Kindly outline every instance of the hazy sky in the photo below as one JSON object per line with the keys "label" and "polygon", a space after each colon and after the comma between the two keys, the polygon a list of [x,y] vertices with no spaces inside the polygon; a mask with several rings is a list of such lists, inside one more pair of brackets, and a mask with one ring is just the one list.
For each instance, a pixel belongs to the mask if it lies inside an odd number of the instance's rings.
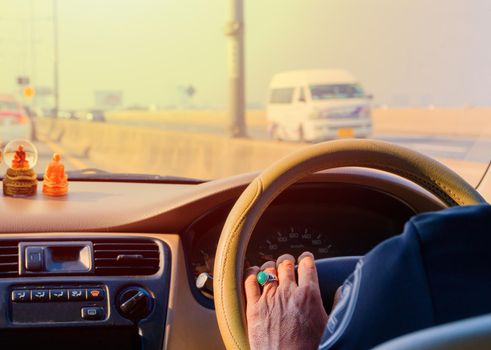
{"label": "hazy sky", "polygon": [[[247,99],[249,103],[264,103],[269,79],[277,71],[307,68],[344,68],[354,73],[379,104],[398,105],[491,105],[491,0],[245,0]],[[138,104],[174,105],[179,102],[178,87],[191,84],[197,88],[194,104],[223,108],[227,102],[226,40],[223,31],[227,16],[227,0],[59,0],[60,76],[61,102],[63,108],[89,107],[94,105],[94,90],[123,90],[125,105]],[[51,0],[0,0],[0,92],[16,91],[15,77],[24,74],[31,76],[35,85],[48,86],[52,84]]]}

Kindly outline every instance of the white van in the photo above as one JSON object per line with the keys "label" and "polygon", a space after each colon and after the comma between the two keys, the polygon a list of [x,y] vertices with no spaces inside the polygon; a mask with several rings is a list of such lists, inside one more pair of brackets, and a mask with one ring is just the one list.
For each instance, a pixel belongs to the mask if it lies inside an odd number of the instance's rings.
{"label": "white van", "polygon": [[281,140],[314,142],[329,139],[351,137],[368,137],[372,130],[371,107],[371,98],[365,95],[359,83],[351,73],[341,70],[300,70],[279,73],[273,77],[269,89],[269,97],[267,106],[268,134],[274,139]]}

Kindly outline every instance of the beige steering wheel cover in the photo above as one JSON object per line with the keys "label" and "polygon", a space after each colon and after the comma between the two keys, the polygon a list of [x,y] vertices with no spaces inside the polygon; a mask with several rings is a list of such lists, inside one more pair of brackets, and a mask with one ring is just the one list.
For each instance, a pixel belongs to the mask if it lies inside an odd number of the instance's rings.
{"label": "beige steering wheel cover", "polygon": [[214,268],[214,300],[216,313],[222,338],[227,349],[248,349],[247,326],[245,315],[245,304],[242,279],[245,255],[249,240],[258,220],[269,205],[277,196],[292,184],[308,175],[322,170],[350,166],[362,167],[382,170],[405,178],[412,181],[435,195],[448,205],[468,205],[486,202],[478,192],[457,174],[437,161],[409,149],[380,141],[370,140],[338,140],[308,146],[278,161],[266,169],[246,188],[233,207],[226,221],[218,244]]}

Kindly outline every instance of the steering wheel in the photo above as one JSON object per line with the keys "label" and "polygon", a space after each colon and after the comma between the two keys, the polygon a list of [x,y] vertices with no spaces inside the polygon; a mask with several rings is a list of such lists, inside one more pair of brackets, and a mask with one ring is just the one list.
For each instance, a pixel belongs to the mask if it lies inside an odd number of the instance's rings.
{"label": "steering wheel", "polygon": [[350,166],[377,169],[397,175],[409,180],[432,193],[448,206],[477,204],[486,202],[478,192],[456,173],[440,163],[419,153],[403,147],[380,141],[355,139],[324,142],[306,147],[278,161],[266,169],[252,181],[239,198],[230,212],[222,230],[216,253],[214,269],[214,295],[215,309],[222,338],[227,349],[249,349],[245,313],[245,301],[243,287],[243,275],[245,255],[250,237],[259,219],[271,202],[289,186],[308,175],[323,170]]}

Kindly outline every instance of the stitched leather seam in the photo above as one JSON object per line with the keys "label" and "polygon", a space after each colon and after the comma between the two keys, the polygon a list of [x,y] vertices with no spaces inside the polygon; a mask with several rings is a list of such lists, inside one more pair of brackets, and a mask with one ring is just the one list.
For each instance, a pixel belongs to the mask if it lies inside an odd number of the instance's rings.
{"label": "stitched leather seam", "polygon": [[[457,204],[464,205],[464,201],[453,191],[449,187],[444,185],[440,182],[430,177],[423,177],[402,169],[400,168],[392,167],[385,164],[381,164],[373,162],[368,163],[362,162],[364,163],[356,163],[356,166],[361,167],[375,168],[388,171],[394,174],[401,175],[413,181],[418,184],[423,184],[427,185],[430,189],[432,191],[444,198],[445,202],[450,205]],[[333,168],[347,166],[353,166],[353,162],[344,162],[340,161],[335,165],[329,168]],[[450,193],[444,192],[446,191]]]}
{"label": "stitched leather seam", "polygon": [[444,197],[447,204],[457,204],[464,205],[463,200],[453,191],[447,186],[436,180],[431,177],[422,177],[410,172],[397,168],[392,167],[385,165],[375,164],[379,166],[383,169],[393,170],[397,174],[401,174],[413,180],[417,183],[423,183],[427,185],[431,189],[441,196]]}
{"label": "stitched leather seam", "polygon": [[464,205],[464,203],[462,199],[453,191],[451,189],[435,179],[429,178],[433,181],[438,185],[442,187],[444,190],[449,192],[451,196],[452,195],[453,195],[457,201],[458,204],[463,205]]}
{"label": "stitched leather seam", "polygon": [[[225,249],[226,253],[224,257],[224,261],[223,265],[226,269],[227,265],[227,261],[229,254],[229,249],[230,242],[234,240],[240,228],[244,222],[247,214],[254,203],[256,203],[256,200],[261,192],[262,192],[263,186],[261,179],[257,178],[258,185],[257,186],[256,192],[253,197],[250,201],[246,208],[241,215],[240,219],[238,221],[234,226],[231,237],[227,241],[225,246],[226,250]],[[227,316],[227,313],[225,312],[224,303],[221,303],[222,314],[224,315],[227,327],[228,332],[235,344],[237,348],[241,349],[241,347],[230,327],[230,323]],[[224,300],[223,296],[224,286],[224,279],[222,279],[221,284],[220,293],[222,301]],[[223,274],[225,277],[226,273],[224,268]]]}

